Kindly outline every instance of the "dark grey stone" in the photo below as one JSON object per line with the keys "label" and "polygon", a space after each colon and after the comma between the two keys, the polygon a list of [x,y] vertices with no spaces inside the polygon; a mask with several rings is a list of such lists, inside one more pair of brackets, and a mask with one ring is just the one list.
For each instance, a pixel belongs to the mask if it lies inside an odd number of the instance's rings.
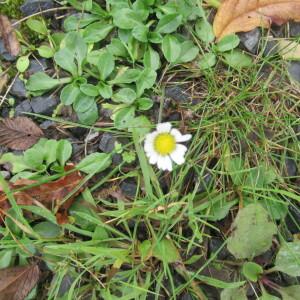
{"label": "dark grey stone", "polygon": [[53,111],[56,107],[59,102],[57,97],[55,96],[39,96],[41,97],[36,97],[31,100],[31,106],[34,113],[48,115],[52,115]]}
{"label": "dark grey stone", "polygon": [[1,174],[4,179],[9,179],[10,177],[10,172],[6,171],[0,171]]}
{"label": "dark grey stone", "polygon": [[182,117],[180,113],[179,112],[175,112],[171,114],[170,114],[167,119],[166,121],[181,121]]}
{"label": "dark grey stone", "polygon": [[278,53],[278,48],[277,41],[273,40],[270,40],[266,42],[267,43],[263,45],[264,49],[263,55],[266,56],[272,56]]}
{"label": "dark grey stone", "polygon": [[[20,6],[20,9],[22,13],[24,16],[28,16],[36,13],[42,11],[50,9],[54,7],[54,1],[52,0],[26,0],[23,5]],[[53,11],[52,15],[54,13]],[[49,15],[49,13],[46,14]]]}
{"label": "dark grey stone", "polygon": [[115,146],[116,139],[112,134],[108,133],[104,133],[101,138],[99,145],[99,149],[106,153],[109,153],[113,151]]}
{"label": "dark grey stone", "polygon": [[50,120],[47,120],[45,121],[40,124],[40,128],[44,130],[49,129],[47,128],[51,128],[50,127],[55,125],[55,122]]}
{"label": "dark grey stone", "polygon": [[29,100],[25,100],[23,101],[19,104],[16,106],[15,111],[15,116],[19,116],[23,115],[24,111],[25,112],[31,113],[33,111],[31,105],[30,101]]}
{"label": "dark grey stone", "polygon": [[190,293],[186,292],[184,293],[180,296],[180,300],[193,300],[194,299]]}
{"label": "dark grey stone", "polygon": [[209,241],[209,245],[208,247],[210,255],[210,256],[217,252],[218,252],[217,257],[217,259],[222,260],[224,260],[230,256],[230,254],[226,247],[226,244],[219,252],[219,250],[222,246],[224,243],[225,242],[221,239],[216,237],[212,237]]}
{"label": "dark grey stone", "polygon": [[113,154],[112,159],[113,164],[116,165],[117,165],[121,164],[122,160],[122,155],[117,153],[115,154]]}
{"label": "dark grey stone", "polygon": [[290,36],[291,37],[299,37],[300,35],[300,23],[298,22],[290,22],[289,26]]}
{"label": "dark grey stone", "polygon": [[287,227],[291,234],[296,234],[300,232],[300,208],[294,205],[290,205],[289,208],[288,213],[285,219],[285,222]]}
{"label": "dark grey stone", "polygon": [[16,78],[13,85],[12,86],[10,92],[10,94],[19,98],[26,98],[26,90],[24,82],[19,78]]}
{"label": "dark grey stone", "polygon": [[0,39],[0,55],[2,58],[3,59],[7,61],[12,61],[16,60],[16,57],[11,55],[6,49],[4,45],[4,43],[2,39]]}
{"label": "dark grey stone", "polygon": [[287,158],[285,161],[285,168],[284,172],[287,177],[293,177],[297,176],[297,165],[294,159],[290,158]]}
{"label": "dark grey stone", "polygon": [[248,32],[240,33],[239,35],[242,47],[246,50],[254,54],[256,54],[258,50],[259,42],[261,37],[261,33],[260,29],[256,28]]}
{"label": "dark grey stone", "polygon": [[173,99],[174,101],[182,103],[190,101],[190,97],[185,91],[184,87],[180,86],[169,86],[171,87],[166,87],[165,92],[165,97],[167,97]]}
{"label": "dark grey stone", "polygon": [[58,293],[58,297],[62,297],[66,292],[68,292],[71,286],[74,281],[74,278],[72,277],[68,274],[66,274],[63,278],[60,285]]}
{"label": "dark grey stone", "polygon": [[120,186],[122,191],[124,195],[130,198],[134,198],[136,194],[137,189],[137,185],[133,182],[129,181],[127,181],[126,180],[122,182],[121,186]]}
{"label": "dark grey stone", "polygon": [[48,69],[48,61],[46,59],[42,58],[41,58],[38,60],[34,59],[30,60],[30,64],[29,67],[26,72],[29,75],[31,75],[37,72],[42,72]]}
{"label": "dark grey stone", "polygon": [[80,127],[73,127],[69,128],[69,130],[75,138],[80,139],[84,139],[85,135],[88,133],[88,129]]}
{"label": "dark grey stone", "polygon": [[290,62],[290,63],[288,67],[288,71],[293,80],[300,82],[300,61],[294,61]]}

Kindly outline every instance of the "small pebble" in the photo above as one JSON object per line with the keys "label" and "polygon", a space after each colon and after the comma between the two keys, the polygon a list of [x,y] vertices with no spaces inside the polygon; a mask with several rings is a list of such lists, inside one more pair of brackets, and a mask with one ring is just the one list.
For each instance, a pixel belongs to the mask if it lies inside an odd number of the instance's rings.
{"label": "small pebble", "polygon": [[46,115],[50,116],[53,112],[59,102],[58,98],[56,96],[50,95],[52,96],[41,96],[33,98],[32,98],[31,102],[31,106],[34,113]]}

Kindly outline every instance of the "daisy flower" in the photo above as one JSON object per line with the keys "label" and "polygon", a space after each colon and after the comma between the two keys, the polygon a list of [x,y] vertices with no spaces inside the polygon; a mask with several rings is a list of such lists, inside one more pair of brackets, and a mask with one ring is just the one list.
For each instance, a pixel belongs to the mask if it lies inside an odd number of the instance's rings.
{"label": "daisy flower", "polygon": [[144,149],[149,160],[150,164],[157,164],[158,169],[172,171],[172,161],[179,165],[183,164],[185,160],[184,156],[187,150],[187,147],[178,143],[187,141],[193,138],[191,134],[182,135],[178,129],[173,128],[170,122],[163,123],[157,124],[155,131],[146,135],[144,146]]}

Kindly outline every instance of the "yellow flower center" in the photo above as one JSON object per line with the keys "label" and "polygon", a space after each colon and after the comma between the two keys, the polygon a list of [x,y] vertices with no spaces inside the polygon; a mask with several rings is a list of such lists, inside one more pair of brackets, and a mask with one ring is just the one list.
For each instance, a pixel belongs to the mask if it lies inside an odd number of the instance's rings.
{"label": "yellow flower center", "polygon": [[161,133],[157,135],[157,136],[154,140],[154,149],[161,155],[167,155],[171,153],[175,150],[176,144],[175,138],[170,134],[168,133]]}

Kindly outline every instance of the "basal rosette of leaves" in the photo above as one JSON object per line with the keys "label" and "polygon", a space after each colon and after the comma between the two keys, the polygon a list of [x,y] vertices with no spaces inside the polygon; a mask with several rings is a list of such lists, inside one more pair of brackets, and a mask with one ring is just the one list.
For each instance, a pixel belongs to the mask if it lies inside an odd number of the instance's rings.
{"label": "basal rosette of leaves", "polygon": [[[70,0],[69,3],[79,11],[64,20],[65,34],[52,34],[52,51],[45,52],[47,46],[41,46],[38,50],[40,54],[52,56],[55,63],[63,72],[63,76],[51,77],[44,73],[37,73],[31,76],[27,82],[27,88],[32,95],[40,95],[57,88],[60,88],[60,97],[62,104],[73,107],[81,123],[91,125],[98,119],[98,104],[102,103],[104,108],[113,110],[112,118],[118,130],[128,128],[128,123],[138,112],[150,109],[152,104],[150,89],[154,87],[157,77],[157,71],[161,65],[167,63],[171,65],[187,63],[195,59],[200,51],[191,38],[184,33],[184,28],[191,25],[205,16],[202,7],[198,6],[197,1],[193,0],[176,2],[171,0],[167,2],[150,0],[146,1],[107,1],[106,10],[93,1],[86,1],[82,2]],[[28,26],[37,31],[37,26],[31,22]]]}

